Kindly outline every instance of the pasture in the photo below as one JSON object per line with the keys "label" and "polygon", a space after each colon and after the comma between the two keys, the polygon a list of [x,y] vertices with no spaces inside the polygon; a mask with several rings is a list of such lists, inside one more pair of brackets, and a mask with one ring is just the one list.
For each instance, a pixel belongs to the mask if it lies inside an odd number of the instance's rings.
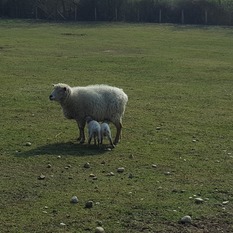
{"label": "pasture", "polygon": [[[0,20],[0,60],[1,106],[0,117],[1,121],[0,136],[0,211],[1,232],[19,233],[88,232],[95,232],[95,228],[100,225],[109,233],[140,232],[184,233],[189,232],[233,232],[233,178],[232,174],[233,158],[233,50],[233,28],[221,27],[204,27],[150,24],[71,23],[67,24],[10,20]],[[59,82],[80,86],[102,83],[120,87],[128,94],[129,100],[123,121],[123,136],[121,142],[112,150],[97,149],[93,146],[79,145],[76,140],[78,133],[76,122],[64,119],[60,106],[48,99],[53,83]],[[180,224],[178,219],[189,214],[192,219],[192,224]],[[70,204],[71,197],[76,195],[80,201],[76,204]],[[85,203],[90,200],[94,202],[93,208],[85,208]],[[119,167],[125,167],[123,174],[116,171]],[[200,198],[204,201],[198,205],[194,198]],[[83,168],[86,162],[90,163],[90,168]],[[92,173],[98,178],[93,180]],[[45,179],[38,179],[43,174]],[[114,135],[114,127],[110,125]]]}

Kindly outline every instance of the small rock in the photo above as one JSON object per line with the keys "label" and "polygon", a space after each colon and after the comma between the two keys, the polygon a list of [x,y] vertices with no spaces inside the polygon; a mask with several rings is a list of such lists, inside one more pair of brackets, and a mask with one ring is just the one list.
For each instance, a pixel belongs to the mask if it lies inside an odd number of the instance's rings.
{"label": "small rock", "polygon": [[205,201],[201,198],[195,198],[195,203],[197,204],[201,204]]}
{"label": "small rock", "polygon": [[108,173],[107,172],[107,176],[112,176],[116,175],[112,172]]}
{"label": "small rock", "polygon": [[45,175],[41,174],[38,178],[38,180],[44,180],[45,179]]}
{"label": "small rock", "polygon": [[88,162],[84,164],[84,168],[90,168],[90,162],[89,164]]}
{"label": "small rock", "polygon": [[152,164],[152,168],[157,168],[157,165],[156,164]]}
{"label": "small rock", "polygon": [[92,201],[87,201],[85,205],[85,208],[92,208],[94,204],[94,202]]}
{"label": "small rock", "polygon": [[229,201],[223,201],[222,204],[225,205],[229,203]]}
{"label": "small rock", "polygon": [[130,173],[128,177],[128,178],[132,179],[134,177],[132,173]]}
{"label": "small rock", "polygon": [[66,224],[62,222],[61,221],[60,226],[66,226]]}
{"label": "small rock", "polygon": [[161,130],[161,127],[156,127],[156,130]]}
{"label": "small rock", "polygon": [[92,178],[96,176],[92,173],[88,176],[91,177],[92,177]]}
{"label": "small rock", "polygon": [[52,166],[53,165],[49,164],[48,163],[47,168],[51,168]]}
{"label": "small rock", "polygon": [[95,232],[96,233],[105,233],[105,232],[104,228],[99,226],[100,227],[96,227]]}
{"label": "small rock", "polygon": [[96,222],[98,226],[102,226],[103,224],[104,223],[100,220],[97,220]]}
{"label": "small rock", "polygon": [[70,201],[70,202],[74,204],[78,203],[78,199],[77,196],[73,196]]}
{"label": "small rock", "polygon": [[62,159],[61,158],[60,154],[59,156],[57,156],[58,159]]}
{"label": "small rock", "polygon": [[193,222],[192,221],[191,217],[188,215],[185,216],[180,219],[180,223],[185,224]]}
{"label": "small rock", "polygon": [[33,144],[31,142],[27,142],[26,141],[25,146],[31,146]]}
{"label": "small rock", "polygon": [[130,154],[129,158],[132,159],[134,159],[134,155],[132,154]]}
{"label": "small rock", "polygon": [[118,173],[123,173],[125,170],[125,168],[123,167],[119,167],[117,170]]}
{"label": "small rock", "polygon": [[168,171],[168,172],[163,173],[166,175],[172,175],[171,172]]}

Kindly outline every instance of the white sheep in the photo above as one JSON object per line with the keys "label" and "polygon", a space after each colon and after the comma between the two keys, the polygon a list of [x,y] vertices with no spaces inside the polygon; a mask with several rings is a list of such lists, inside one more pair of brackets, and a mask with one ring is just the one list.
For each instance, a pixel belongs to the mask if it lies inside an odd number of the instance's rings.
{"label": "white sheep", "polygon": [[86,120],[88,129],[88,136],[89,136],[88,140],[88,144],[90,144],[92,139],[93,137],[94,139],[94,143],[95,145],[98,144],[98,148],[99,147],[101,139],[101,127],[99,123],[91,118],[89,115],[87,118],[86,116]]}
{"label": "white sheep", "polygon": [[71,87],[66,84],[59,83],[59,84],[54,85],[54,89],[50,96],[49,95],[50,100],[59,102],[63,110],[64,116],[68,119],[73,119],[77,122],[79,130],[79,137],[80,143],[84,143],[85,139],[84,129],[86,124],[85,117],[90,116],[97,121],[102,121],[107,120],[111,122],[115,125],[116,129],[116,134],[114,144],[118,143],[121,136],[122,126],[122,118],[124,114],[126,105],[128,101],[128,97],[123,90],[116,87],[105,85],[92,85],[84,87]]}
{"label": "white sheep", "polygon": [[106,137],[107,137],[110,143],[113,148],[115,147],[113,143],[111,135],[111,131],[108,123],[107,122],[103,122],[101,125],[101,137],[100,144],[103,144],[103,138]]}

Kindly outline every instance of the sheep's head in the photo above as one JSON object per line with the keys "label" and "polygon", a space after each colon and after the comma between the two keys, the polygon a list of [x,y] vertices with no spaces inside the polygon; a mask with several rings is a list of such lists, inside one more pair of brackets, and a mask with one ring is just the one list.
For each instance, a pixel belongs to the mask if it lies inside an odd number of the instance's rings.
{"label": "sheep's head", "polygon": [[54,90],[53,91],[50,95],[49,98],[51,101],[55,101],[62,102],[67,96],[69,94],[70,88],[68,85],[59,83],[59,84],[52,85],[54,86]]}

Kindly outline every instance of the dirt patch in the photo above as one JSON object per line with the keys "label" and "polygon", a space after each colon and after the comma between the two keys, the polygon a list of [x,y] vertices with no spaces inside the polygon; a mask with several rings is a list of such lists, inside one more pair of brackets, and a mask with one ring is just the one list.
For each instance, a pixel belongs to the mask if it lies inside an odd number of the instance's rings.
{"label": "dirt patch", "polygon": [[222,215],[217,218],[213,219],[208,219],[206,218],[195,220],[194,219],[192,224],[179,224],[181,223],[174,224],[168,223],[168,231],[165,232],[182,233],[228,233],[232,233],[233,231],[233,225],[232,221],[229,220],[229,215],[225,216],[226,215]]}
{"label": "dirt patch", "polygon": [[75,33],[61,33],[61,35],[66,36],[73,36],[82,37],[87,35],[84,33],[77,34]]}

